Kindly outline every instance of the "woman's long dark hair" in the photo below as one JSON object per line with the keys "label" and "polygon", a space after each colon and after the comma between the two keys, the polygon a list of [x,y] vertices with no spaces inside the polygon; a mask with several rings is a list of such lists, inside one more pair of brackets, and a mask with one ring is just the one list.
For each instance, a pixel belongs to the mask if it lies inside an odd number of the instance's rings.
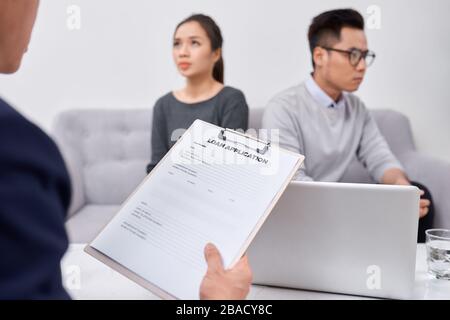
{"label": "woman's long dark hair", "polygon": [[[181,25],[193,21],[198,22],[205,31],[210,41],[212,51],[216,51],[218,49],[222,49],[223,41],[221,30],[212,18],[208,16],[201,14],[194,14],[185,19],[176,26],[175,33]],[[213,70],[213,78],[217,81],[223,84],[224,82],[224,63],[223,58],[221,53],[220,59],[215,63]]]}

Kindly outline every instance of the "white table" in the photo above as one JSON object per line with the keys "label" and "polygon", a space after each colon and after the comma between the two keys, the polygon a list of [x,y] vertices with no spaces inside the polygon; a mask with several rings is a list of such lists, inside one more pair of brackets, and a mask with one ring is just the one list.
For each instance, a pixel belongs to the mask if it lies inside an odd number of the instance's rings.
{"label": "white table", "polygon": [[[75,299],[134,299],[138,300],[143,299],[150,300],[159,298],[133,282],[90,256],[83,251],[85,244],[71,244],[62,262],[63,282],[70,295]],[[416,274],[415,287],[412,299],[446,299],[450,300],[450,281],[433,279],[427,272],[426,257],[426,249],[423,244],[419,244],[417,251]],[[253,285],[251,289],[248,299],[284,299],[288,300],[293,299],[307,300],[312,299],[368,299],[362,297],[298,290],[285,289]]]}

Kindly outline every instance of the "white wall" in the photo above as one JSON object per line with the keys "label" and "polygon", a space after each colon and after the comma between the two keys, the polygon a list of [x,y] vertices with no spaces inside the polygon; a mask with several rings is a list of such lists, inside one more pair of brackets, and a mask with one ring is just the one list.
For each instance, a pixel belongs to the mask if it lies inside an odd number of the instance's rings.
{"label": "white wall", "polygon": [[[450,87],[450,25],[448,21],[450,0],[364,0],[342,1],[330,0],[310,1],[288,0],[127,0],[42,0],[39,14],[29,51],[24,60],[21,71],[14,76],[0,76],[0,94],[48,131],[55,115],[64,110],[72,108],[149,108],[159,96],[183,84],[171,61],[171,38],[175,26],[181,19],[194,12],[200,12],[212,15],[221,27],[225,40],[226,83],[244,90],[250,107],[263,106],[277,92],[301,81],[311,70],[306,31],[312,17],[322,11],[339,7],[354,7],[368,18],[367,7],[377,5],[381,10],[381,29],[367,29],[370,47],[377,53],[377,58],[358,94],[363,98],[369,108],[392,108],[405,113],[411,119],[418,148],[431,155],[450,161]],[[81,29],[70,31],[67,26],[67,7],[73,4],[81,8]]]}

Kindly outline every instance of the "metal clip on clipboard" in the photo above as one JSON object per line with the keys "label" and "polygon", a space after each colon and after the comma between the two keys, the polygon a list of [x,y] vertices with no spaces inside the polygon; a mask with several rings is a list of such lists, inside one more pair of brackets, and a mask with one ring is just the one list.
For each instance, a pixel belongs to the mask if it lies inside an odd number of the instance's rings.
{"label": "metal clip on clipboard", "polygon": [[[226,142],[227,138],[228,137],[224,134],[227,132],[249,139],[251,139],[260,143],[264,144],[264,149],[256,148],[256,152],[262,155],[263,155],[267,152],[271,145],[270,141],[268,142],[263,142],[262,140],[246,135],[243,134],[239,132],[227,129],[222,129],[219,133],[218,138]],[[239,144],[251,149],[251,147],[243,143],[236,141],[231,141],[234,143]]]}

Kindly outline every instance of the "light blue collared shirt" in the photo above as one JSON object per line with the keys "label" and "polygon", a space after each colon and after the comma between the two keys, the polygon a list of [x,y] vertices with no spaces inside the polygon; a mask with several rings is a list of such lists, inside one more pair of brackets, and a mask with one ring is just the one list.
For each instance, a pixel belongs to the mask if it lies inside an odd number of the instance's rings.
{"label": "light blue collared shirt", "polygon": [[345,99],[346,93],[344,92],[342,93],[340,98],[338,102],[336,102],[323,91],[315,81],[313,77],[310,75],[308,79],[306,79],[305,84],[306,87],[309,92],[312,96],[315,101],[320,105],[324,107],[331,108],[340,108],[345,106]]}

